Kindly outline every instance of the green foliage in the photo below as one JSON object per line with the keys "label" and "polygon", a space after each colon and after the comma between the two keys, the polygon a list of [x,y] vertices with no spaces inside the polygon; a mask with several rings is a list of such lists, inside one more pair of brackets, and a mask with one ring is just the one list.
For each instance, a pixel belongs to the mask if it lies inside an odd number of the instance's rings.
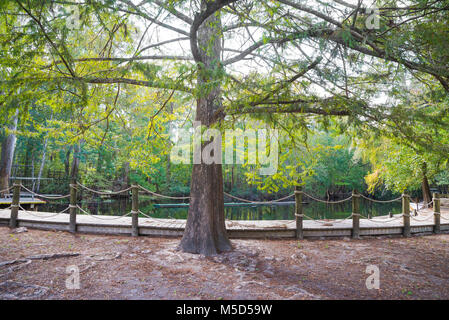
{"label": "green foliage", "polygon": [[[109,0],[89,2],[80,7],[80,28],[71,29],[67,24],[70,14],[68,3],[53,1],[0,1],[0,116],[2,138],[10,133],[5,127],[18,109],[20,122],[15,163],[39,164],[46,138],[49,142],[44,175],[52,169],[62,170],[68,176],[74,157],[79,157],[82,181],[88,185],[106,189],[112,188],[112,183],[125,180],[124,167],[130,166],[130,180],[150,188],[185,195],[189,190],[191,165],[168,165],[173,130],[193,127],[195,100],[205,98],[217,89],[221,94],[212,101],[220,128],[269,128],[279,130],[279,166],[272,176],[259,175],[262,164],[245,162],[242,166],[224,166],[225,187],[250,197],[256,193],[289,193],[294,185],[303,184],[316,193],[365,190],[364,176],[371,191],[381,188],[399,192],[418,188],[423,175],[441,184],[447,184],[448,125],[449,57],[447,1],[410,1],[409,9],[394,9],[401,17],[401,22],[393,20],[389,7],[404,6],[396,1],[376,1],[383,10],[379,30],[366,30],[364,10],[355,15],[352,8],[332,1],[319,1],[306,4],[297,2],[292,6],[271,1],[261,1],[256,5],[246,1],[238,1],[215,12],[214,22],[205,22],[213,32],[210,39],[198,39],[207,55],[214,53],[212,45],[218,38],[226,46],[235,42],[243,47],[225,51],[208,65],[201,61],[191,61],[189,56],[174,56],[172,47],[157,46],[154,42],[168,40],[152,28],[166,28],[183,37],[196,10],[188,1],[142,2],[139,6]],[[225,64],[248,48],[254,48],[234,63]],[[360,159],[358,146],[364,148],[364,158]],[[74,146],[80,146],[81,152],[75,155]]]}

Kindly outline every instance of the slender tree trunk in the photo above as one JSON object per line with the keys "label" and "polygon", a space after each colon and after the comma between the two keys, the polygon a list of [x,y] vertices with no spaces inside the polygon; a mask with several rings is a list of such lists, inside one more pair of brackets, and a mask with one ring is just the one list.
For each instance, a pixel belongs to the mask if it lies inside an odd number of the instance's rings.
{"label": "slender tree trunk", "polygon": [[36,184],[35,175],[35,160],[34,149],[32,154],[31,161],[31,183],[32,181],[31,187],[31,189],[34,193],[35,191],[35,182]]}
{"label": "slender tree trunk", "polygon": [[46,151],[48,143],[48,137],[46,137],[44,143],[43,147],[43,151],[42,155],[41,162],[37,178],[36,191],[38,193],[39,193],[40,185],[41,180],[45,164],[46,156]]}
{"label": "slender tree trunk", "polygon": [[98,155],[96,169],[97,172],[102,172],[103,160],[103,145],[101,145],[98,150]]}
{"label": "slender tree trunk", "polygon": [[[168,189],[170,188],[171,174],[171,161],[170,152],[167,153],[166,172],[166,184]],[[170,102],[167,106],[167,113],[172,114],[173,110],[173,104],[171,103]],[[169,129],[169,134],[171,134],[171,131],[172,127],[170,122]]]}
{"label": "slender tree trunk", "polygon": [[232,164],[231,171],[231,183],[230,190],[233,190],[234,189],[235,179],[235,164]]}
{"label": "slender tree trunk", "polygon": [[34,143],[33,145],[32,138],[28,138],[27,140],[26,147],[25,160],[23,173],[23,177],[29,177],[31,174],[31,172],[30,167],[31,169],[31,164],[30,164],[33,157]]}
{"label": "slender tree trunk", "polygon": [[[9,182],[13,160],[16,142],[16,136],[14,132],[17,129],[18,117],[18,109],[17,109],[14,117],[9,128],[14,133],[8,134],[3,141],[1,146],[0,169],[0,191],[4,190],[9,188]],[[0,196],[4,196],[2,193]]]}
{"label": "slender tree trunk", "polygon": [[422,167],[423,174],[422,183],[421,182],[422,187],[423,201],[425,204],[430,203],[432,200],[432,196],[430,190],[429,184],[427,176],[427,165],[425,162]]}
{"label": "slender tree trunk", "polygon": [[[193,164],[190,195],[190,203],[187,222],[184,234],[180,244],[180,249],[186,252],[211,255],[230,250],[232,248],[225,229],[222,165],[214,163],[205,165],[201,160],[201,164]],[[201,26],[198,31],[198,43],[206,71],[210,71],[218,66],[221,50],[221,35],[219,31],[221,27],[221,21],[219,15],[211,15]],[[221,92],[220,87],[215,87],[197,99],[196,121],[209,128],[213,121],[214,112],[221,107]],[[199,70],[198,86],[202,86],[212,80],[210,73]],[[221,143],[220,150],[213,150],[221,153]]]}
{"label": "slender tree trunk", "polygon": [[70,171],[70,157],[73,147],[74,146],[69,146],[69,147],[66,153],[66,157],[64,163],[65,169],[65,173],[66,177],[69,177]]}
{"label": "slender tree trunk", "polygon": [[125,162],[123,165],[123,175],[124,175],[123,179],[125,187],[126,188],[130,186],[129,175],[130,168],[130,164],[129,162]]}
{"label": "slender tree trunk", "polygon": [[171,163],[170,153],[167,154],[166,172],[166,180],[167,188],[170,188],[171,178]]}
{"label": "slender tree trunk", "polygon": [[71,171],[70,176],[71,180],[76,180],[78,179],[79,169],[80,158],[81,146],[81,142],[82,144],[81,140],[79,143],[75,145],[73,156]]}

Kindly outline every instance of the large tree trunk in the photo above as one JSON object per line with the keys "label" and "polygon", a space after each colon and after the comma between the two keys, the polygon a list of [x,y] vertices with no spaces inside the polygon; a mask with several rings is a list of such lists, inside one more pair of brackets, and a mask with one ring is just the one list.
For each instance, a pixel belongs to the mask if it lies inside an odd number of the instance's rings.
{"label": "large tree trunk", "polygon": [[71,180],[78,180],[79,167],[80,159],[81,146],[82,140],[75,145],[75,147],[73,155],[72,166],[70,176]]}
{"label": "large tree trunk", "polygon": [[[231,244],[226,233],[223,192],[223,186],[222,165],[217,163],[205,164],[202,160],[200,164],[194,164],[192,173],[189,211],[185,231],[179,247],[182,251],[207,255],[211,255],[231,250]],[[219,67],[221,48],[221,35],[219,31],[221,27],[221,21],[219,15],[211,15],[201,26],[198,31],[198,43],[205,68],[209,71]],[[221,107],[221,88],[217,86],[197,99],[196,121],[209,128],[213,122],[214,112]],[[209,72],[205,72],[199,66],[198,86],[202,86],[212,80]],[[220,149],[213,152],[221,152],[221,143],[219,143]],[[203,143],[201,149],[205,148]]]}
{"label": "large tree trunk", "polygon": [[429,184],[427,176],[427,165],[425,162],[422,167],[423,174],[422,183],[421,182],[422,188],[423,200],[424,204],[430,203],[432,200],[432,196],[430,190]]}
{"label": "large tree trunk", "polygon": [[[11,133],[4,139],[1,146],[0,169],[0,191],[5,190],[9,188],[9,182],[13,160],[16,142],[16,137],[15,133]],[[9,128],[13,132],[17,129],[18,117],[18,108]],[[0,196],[4,196],[2,193]]]}

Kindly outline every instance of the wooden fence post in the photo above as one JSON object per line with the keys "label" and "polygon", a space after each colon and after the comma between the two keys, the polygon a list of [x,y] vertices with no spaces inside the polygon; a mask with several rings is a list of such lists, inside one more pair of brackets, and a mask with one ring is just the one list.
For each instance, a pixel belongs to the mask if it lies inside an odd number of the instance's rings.
{"label": "wooden fence post", "polygon": [[437,193],[433,193],[433,198],[434,216],[434,233],[440,233],[440,195]]}
{"label": "wooden fence post", "polygon": [[410,217],[410,196],[406,194],[402,194],[402,202],[403,222],[403,236],[405,237],[409,237],[411,236]]}
{"label": "wooden fence post", "polygon": [[138,202],[138,197],[139,187],[136,185],[132,185],[132,212],[131,210],[132,216],[132,236],[136,237],[139,235],[138,224],[138,215],[139,211]]}
{"label": "wooden fence post", "polygon": [[359,239],[360,237],[360,211],[359,213],[360,207],[359,201],[360,199],[360,195],[356,192],[358,191],[353,190],[352,195],[352,220],[353,224],[352,229],[352,238],[355,239]]}
{"label": "wooden fence post", "polygon": [[19,225],[17,221],[20,202],[21,181],[15,181],[13,185],[13,195],[11,207],[11,213],[10,217],[9,226],[11,228],[15,228]]}
{"label": "wooden fence post", "polygon": [[303,217],[304,217],[302,204],[303,200],[302,187],[300,186],[295,186],[295,193],[294,191],[295,197],[295,210],[296,230],[296,238],[298,239],[302,239],[304,238],[303,231]]}
{"label": "wooden fence post", "polygon": [[72,180],[71,184],[70,185],[70,207],[69,205],[70,211],[70,215],[69,230],[72,234],[76,232],[76,224],[77,204],[77,189],[76,180]]}

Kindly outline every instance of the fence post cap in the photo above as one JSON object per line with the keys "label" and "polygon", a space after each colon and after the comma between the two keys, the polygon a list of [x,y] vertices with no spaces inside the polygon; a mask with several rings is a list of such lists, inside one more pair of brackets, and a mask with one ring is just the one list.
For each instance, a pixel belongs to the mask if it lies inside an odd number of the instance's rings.
{"label": "fence post cap", "polygon": [[355,197],[360,197],[360,194],[356,191],[358,190],[352,190],[352,196]]}

